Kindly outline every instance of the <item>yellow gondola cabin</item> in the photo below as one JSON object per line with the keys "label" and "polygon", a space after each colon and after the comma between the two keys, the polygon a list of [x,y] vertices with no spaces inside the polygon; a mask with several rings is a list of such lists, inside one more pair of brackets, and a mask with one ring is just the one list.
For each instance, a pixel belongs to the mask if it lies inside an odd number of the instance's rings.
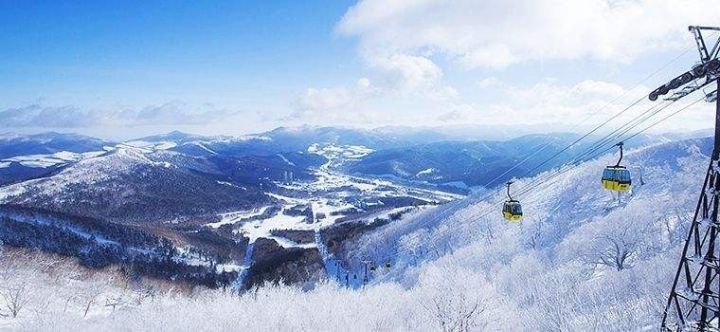
{"label": "yellow gondola cabin", "polygon": [[510,192],[510,186],[513,182],[506,182],[507,189],[507,193],[508,199],[504,202],[502,211],[504,219],[511,222],[520,222],[523,217],[522,207],[519,201],[512,199]]}
{"label": "yellow gondola cabin", "polygon": [[504,203],[503,210],[503,214],[504,218],[508,221],[515,222],[519,222],[523,219],[523,214],[521,205],[518,201],[514,200],[509,200]]}
{"label": "yellow gondola cabin", "polygon": [[602,181],[603,188],[608,190],[622,192],[626,192],[630,190],[632,185],[630,171],[622,166],[607,166],[603,172]]}
{"label": "yellow gondola cabin", "polygon": [[620,165],[623,158],[623,141],[615,145],[619,147],[620,157],[615,166],[608,166],[604,169],[601,180],[603,188],[608,190],[620,192],[626,192],[630,190],[632,184],[630,171],[624,166]]}

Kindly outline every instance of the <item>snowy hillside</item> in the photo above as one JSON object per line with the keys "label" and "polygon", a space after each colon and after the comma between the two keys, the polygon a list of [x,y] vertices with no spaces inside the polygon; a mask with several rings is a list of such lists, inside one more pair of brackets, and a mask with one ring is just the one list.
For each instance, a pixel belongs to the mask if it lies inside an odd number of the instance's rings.
{"label": "snowy hillside", "polygon": [[[241,272],[232,283],[233,288],[248,288],[269,281],[298,284],[312,283],[327,276],[348,277],[352,268],[339,268],[340,244],[383,225],[424,209],[429,209],[464,196],[430,188],[417,187],[379,179],[344,174],[339,168],[349,162],[355,162],[374,151],[361,145],[340,145],[324,142],[302,145],[302,151],[282,150],[286,144],[265,136],[229,137],[206,137],[174,132],[104,146],[102,150],[78,153],[63,151],[46,154],[14,154],[3,160],[0,169],[20,167],[39,171],[21,173],[27,177],[5,178],[0,171],[0,181],[8,180],[10,184],[0,186],[0,208],[18,209],[31,217],[17,218],[11,213],[1,224],[0,240],[16,247],[30,247],[52,253],[76,257],[85,266],[103,267],[114,264],[128,265],[139,275],[182,281],[164,262],[151,262],[153,269],[137,268],[137,261],[150,262],[156,257],[141,257],[94,240],[79,245],[67,227],[82,227],[89,222],[93,226],[85,229],[88,240],[107,237],[119,232],[124,241],[127,232],[139,230],[142,234],[155,237],[149,246],[171,247],[172,257],[183,256],[182,263],[222,272]],[[203,280],[201,284],[216,288],[229,286],[214,281],[228,281],[225,276],[216,277],[197,275],[183,280]],[[36,214],[46,214],[63,221],[49,226],[32,218]],[[159,275],[154,268],[168,271]],[[355,287],[362,283],[353,277]]]}
{"label": "snowy hillside", "polygon": [[[0,203],[40,207],[77,215],[115,219],[132,219],[161,220],[200,211],[252,206],[253,201],[264,200],[261,193],[250,193],[246,190],[217,183],[217,180],[225,178],[217,166],[205,160],[143,146],[122,144],[105,154],[84,158],[54,175],[7,186],[0,189]],[[237,197],[249,197],[244,203]]]}
{"label": "snowy hillside", "polygon": [[[659,144],[630,151],[626,160],[634,171],[634,191],[618,198],[601,189],[599,179],[602,168],[615,160],[615,155],[607,155],[565,171],[553,181],[525,194],[516,195],[524,204],[526,217],[521,224],[507,224],[502,219],[496,202],[502,202],[504,193],[498,191],[485,201],[482,194],[415,214],[367,233],[344,246],[353,248],[346,260],[369,260],[375,263],[368,286],[355,290],[344,288],[342,283],[316,284],[314,290],[306,291],[286,286],[267,286],[239,297],[219,292],[204,292],[189,298],[172,292],[153,301],[124,302],[123,310],[113,313],[95,307],[87,319],[78,308],[61,316],[62,308],[58,305],[47,306],[37,318],[27,311],[19,320],[2,322],[24,330],[50,329],[107,330],[122,326],[131,330],[175,329],[179,330],[200,329],[220,330],[240,326],[259,331],[290,330],[417,330],[454,329],[514,331],[622,331],[655,329],[661,313],[706,166],[711,143],[709,138]],[[519,179],[516,184],[517,192],[535,179]],[[553,176],[554,170],[538,175],[537,179]],[[110,295],[118,292],[114,285],[105,289]],[[137,294],[133,291],[122,296],[129,299]]]}
{"label": "snowy hillside", "polygon": [[[603,167],[614,162],[616,155],[608,155],[566,171],[551,182],[525,194],[515,195],[523,203],[525,218],[519,225],[503,222],[498,203],[504,199],[504,192],[499,191],[487,200],[468,198],[387,226],[381,231],[368,235],[358,243],[357,257],[372,257],[378,261],[391,260],[394,268],[378,271],[375,282],[393,280],[409,287],[415,285],[429,269],[451,266],[451,270],[469,270],[489,283],[499,296],[497,300],[514,308],[514,314],[543,324],[541,330],[624,330],[657,322],[667,296],[688,224],[692,216],[712,145],[710,138],[662,144],[631,151],[625,160],[635,173],[633,191],[618,198],[601,188],[599,178]],[[521,179],[514,184],[518,192],[535,179]],[[557,171],[549,171],[536,178],[548,178]],[[640,186],[640,172],[646,184]]]}

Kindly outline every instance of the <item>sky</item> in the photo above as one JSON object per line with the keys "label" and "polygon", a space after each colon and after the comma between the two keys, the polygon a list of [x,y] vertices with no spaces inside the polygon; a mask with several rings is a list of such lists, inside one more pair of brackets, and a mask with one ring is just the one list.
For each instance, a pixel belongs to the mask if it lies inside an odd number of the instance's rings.
{"label": "sky", "polygon": [[[46,131],[76,132],[107,138],[127,138],[175,130],[197,133],[239,135],[259,132],[280,126],[333,125],[369,128],[385,126],[474,127],[487,131],[501,128],[518,132],[583,131],[597,124],[699,61],[687,25],[720,25],[720,6],[713,0],[491,0],[238,1],[57,1],[1,0],[0,13],[0,132],[28,133]],[[707,128],[712,122],[711,106],[701,102],[654,130],[679,131]],[[630,119],[653,105],[645,100],[625,115]]]}

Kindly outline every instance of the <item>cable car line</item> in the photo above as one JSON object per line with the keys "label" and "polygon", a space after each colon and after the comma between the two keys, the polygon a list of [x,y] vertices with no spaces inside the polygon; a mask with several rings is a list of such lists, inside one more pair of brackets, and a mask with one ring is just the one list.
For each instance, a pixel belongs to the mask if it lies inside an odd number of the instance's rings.
{"label": "cable car line", "polygon": [[[613,149],[617,145],[605,146],[611,142],[615,142],[617,138],[621,137],[658,114],[677,100],[672,100],[664,105],[660,104],[655,105],[598,140],[568,163],[561,165],[558,171],[544,178],[539,176],[523,187],[517,195],[521,196],[531,192],[543,185],[549,186],[555,184],[557,178],[563,174],[577,168],[585,156],[590,156],[590,160],[594,159]],[[524,174],[531,173],[569,149],[630,109],[638,104],[649,95],[644,95],[643,97],[635,101],[624,109],[603,122],[573,142],[551,157]],[[506,215],[505,206],[512,201],[517,202],[518,209],[514,214],[510,208],[510,219],[515,218],[518,223],[522,218],[522,209],[519,201],[510,196],[510,186],[513,182],[507,182],[507,200],[503,199],[495,203],[490,203],[485,213],[472,218],[475,219],[482,219],[495,212],[494,207],[503,204],[503,215]],[[687,49],[639,82],[634,87],[597,110],[577,124],[573,128],[577,127],[593,117],[598,113],[626,94],[634,90],[641,84],[662,71],[690,51],[692,47]],[[552,142],[546,142],[538,149],[531,153],[507,170],[486,183],[485,188],[526,162],[549,146]],[[627,141],[701,101],[703,98],[683,107],[636,132],[622,141]],[[386,267],[389,267],[389,258],[397,259],[400,253],[396,251],[393,255],[385,255]],[[483,202],[496,193],[490,193],[478,202]],[[621,157],[616,166],[622,161]],[[536,195],[541,194],[537,191]]]}
{"label": "cable car line", "polygon": [[624,133],[625,133],[628,128],[634,128],[638,124],[645,121],[656,114],[661,111],[672,103],[666,103],[665,105],[661,103],[654,106],[642,113],[638,115],[622,126],[617,128],[611,132],[605,135],[605,137],[593,144],[593,147],[597,147],[608,143],[614,141],[616,137],[618,137]]}
{"label": "cable car line", "polygon": [[634,106],[638,104],[648,96],[645,95],[621,111],[617,113],[579,138],[561,150],[557,152],[552,156],[532,169],[525,174],[531,173],[544,165],[551,160],[555,158],[572,147],[583,139],[589,136],[610,122],[618,117],[623,114]]}
{"label": "cable car line", "polygon": [[[563,165],[567,167],[560,169],[556,172],[538,182],[534,181],[524,187],[518,195],[524,195],[538,188],[543,185],[547,188],[555,183],[559,176],[577,168],[580,164],[578,159],[590,154],[593,155],[588,159],[592,160],[602,155],[616,147],[616,145],[611,145],[602,150],[596,149],[591,151],[587,150],[573,160],[574,164],[570,163]],[[625,142],[648,130],[662,122],[702,101],[705,97],[704,96],[699,99],[691,103],[686,105],[649,125],[630,136],[624,139]],[[507,182],[507,192],[508,200],[503,199],[494,203],[490,203],[488,207],[484,213],[474,217],[471,219],[480,220],[496,212],[495,208],[508,201],[512,200],[517,201],[510,196],[509,187],[513,182]],[[396,259],[400,253],[386,256],[388,258]],[[526,200],[534,204],[537,200],[533,197]],[[673,101],[664,107],[666,107],[675,102]],[[536,195],[540,194],[539,190]],[[520,213],[522,217],[522,209]],[[505,215],[505,210],[502,214]],[[483,202],[484,200],[479,201]]]}
{"label": "cable car line", "polygon": [[[631,104],[608,119],[599,125],[595,127],[589,132],[574,141],[552,156],[530,170],[523,173],[523,176],[530,174],[551,160],[555,158],[561,154],[566,151],[579,142],[601,128],[607,124],[644,100],[648,95],[644,95],[635,101]],[[494,195],[493,191],[489,193],[479,200],[483,201]],[[538,153],[542,150],[539,150],[524,159],[529,159],[533,155]],[[511,170],[518,167],[519,164],[512,167]],[[545,144],[545,147],[549,145],[549,142]],[[509,172],[508,170],[502,175]],[[609,105],[613,102],[611,102],[606,105]],[[492,181],[495,181],[498,177]],[[525,160],[521,161],[524,162]]]}
{"label": "cable car line", "polygon": [[[576,169],[580,164],[578,163],[572,164],[565,164],[565,168],[559,170],[548,177],[543,179],[539,182],[533,181],[522,189],[518,195],[524,195],[536,189],[545,184],[546,188],[554,184],[556,179],[561,175],[566,173],[571,170]],[[660,123],[698,103],[704,99],[703,97],[693,102],[684,106],[670,114],[647,126],[641,130],[623,140],[626,141],[631,139]],[[474,217],[471,219],[480,220],[488,216],[496,211],[495,208],[507,201],[503,199],[494,203],[490,203],[484,213]],[[615,145],[611,145],[602,150],[596,149],[592,151],[587,150],[577,157],[581,158],[586,155],[594,153],[590,158],[591,160],[596,158],[615,148]],[[392,255],[385,255],[387,261],[391,258],[397,259],[399,252]],[[509,193],[509,185],[506,183],[508,190],[508,200],[513,200]],[[531,198],[530,202],[534,203],[536,201]],[[577,158],[572,162],[578,162]],[[479,201],[484,203],[484,200]],[[670,104],[674,103],[673,100]]]}
{"label": "cable car line", "polygon": [[[644,78],[637,83],[629,90],[609,102],[575,125],[573,128],[577,127],[594,116],[600,111],[606,108],[614,102],[625,96],[628,93],[635,90],[642,84],[669,66],[691,50],[693,47],[689,47],[678,55]],[[524,163],[532,157],[540,152],[550,145],[551,142],[546,142],[540,149],[536,150],[527,156],[521,161],[485,184],[484,188],[489,188],[489,185],[503,176],[504,176]],[[623,113],[633,106],[644,100],[645,96],[644,96],[632,104],[594,129],[594,130],[575,141],[558,153],[558,155],[571,147],[578,142],[591,134],[595,131]],[[531,170],[522,174],[525,176],[536,170],[550,160],[547,160],[542,163]],[[484,201],[490,198],[495,193],[489,192],[478,201]],[[551,159],[555,157],[554,155]]]}
{"label": "cable car line", "polygon": [[[683,56],[693,49],[693,47],[689,47],[654,71],[639,81],[630,89],[624,92],[593,112],[581,121],[575,124],[571,129],[575,129],[593,117],[616,101],[624,97],[631,92],[635,90],[648,80],[664,70]],[[533,148],[535,151],[526,156],[524,159],[514,165],[506,171],[487,182],[483,187],[488,188],[493,183],[529,160],[530,158],[539,153],[549,146],[552,142],[546,142],[538,149]],[[577,92],[578,86],[576,86],[570,94]],[[646,97],[644,95],[641,100]],[[525,175],[529,173],[526,171]],[[634,106],[632,105],[627,108]],[[611,119],[607,121],[613,120]]]}
{"label": "cable car line", "polygon": [[[589,153],[591,153],[600,149],[605,145],[609,143],[618,141],[620,137],[661,112],[675,102],[668,102],[664,104],[658,104],[657,106],[650,109],[624,125],[621,127],[608,134],[597,142],[596,143]],[[640,119],[636,119],[643,115],[645,116]],[[654,111],[651,113],[646,115],[649,111]]]}
{"label": "cable car line", "polygon": [[[535,155],[539,153],[549,146],[552,142],[549,141],[537,146],[543,145],[540,149],[533,148],[534,151],[528,155],[522,160],[501,174],[497,176],[484,185],[485,188],[487,188],[493,183],[510,172],[523,164]],[[636,86],[619,96],[609,102],[603,106],[597,109],[591,114],[587,117],[573,126],[571,130],[578,127],[596,115],[596,114],[605,109],[613,103],[618,100],[625,96],[626,94],[635,89],[643,82],[652,77],[655,73],[650,75],[637,84]],[[646,97],[643,97],[639,100],[642,100]],[[577,143],[576,141],[570,145]],[[635,106],[632,105],[628,107]]]}
{"label": "cable car line", "polygon": [[[646,95],[609,119],[599,125],[595,128],[548,159],[535,167],[529,171],[524,173],[524,175],[530,174],[571,147],[597,130],[624,113],[645,98]],[[650,112],[652,112],[651,116],[646,117],[634,124],[628,127],[629,129],[622,131],[621,135],[631,130],[641,123],[645,121],[658,113],[674,102],[673,100],[665,105],[656,105],[647,110],[640,115],[636,116],[632,121],[636,120]],[[690,51],[694,47],[689,47],[639,82],[629,91],[636,89],[641,84],[665,69]],[[595,142],[596,148],[588,153],[589,154],[602,148],[603,145],[607,143],[601,140]],[[625,95],[624,94],[610,102],[600,109],[598,111],[608,106],[616,100]],[[613,133],[619,132],[619,128],[604,137],[606,138],[611,137]],[[595,112],[589,117],[582,121],[581,123],[594,116],[598,112]],[[511,169],[517,168],[520,165],[514,165]],[[537,151],[530,156],[541,152]],[[659,107],[659,109],[653,112],[652,111]],[[507,170],[503,175],[510,172]],[[490,194],[483,199],[489,198]],[[627,123],[620,128],[627,126]],[[612,137],[608,141],[612,141]]]}
{"label": "cable car line", "polygon": [[[701,99],[693,103],[685,106],[665,117],[648,126],[634,134],[630,136],[623,139],[623,141],[627,141],[633,138],[672,116],[688,108],[703,99]],[[578,156],[574,162],[580,161],[587,155],[595,153],[594,155],[587,159],[593,159],[598,157],[613,149],[615,145],[611,146],[607,147],[604,150],[598,151],[603,148],[603,146],[599,146],[592,150],[586,152]],[[536,185],[531,184],[533,186],[521,192],[520,195],[524,194],[534,189],[540,185],[542,185],[542,183],[568,171],[579,165],[580,164],[576,164],[553,175],[545,181],[541,181]],[[523,190],[528,187],[527,185]],[[593,152],[600,151],[597,153]],[[666,107],[670,105],[666,105]]]}
{"label": "cable car line", "polygon": [[[641,130],[623,139],[623,141],[627,141],[648,130],[660,123],[681,112],[691,107],[704,99],[703,97],[689,104],[684,106],[653,123],[647,126]],[[571,166],[552,175],[543,181],[536,184],[531,187],[525,186],[519,195],[523,195],[533,190],[548,181],[578,166],[580,164],[576,164]],[[615,146],[613,145],[595,154],[591,159],[593,159],[611,150]]]}
{"label": "cable car line", "polygon": [[[620,137],[657,114],[674,103],[676,101],[670,101],[654,112],[653,112],[651,116],[646,116],[641,120],[626,128],[619,133],[615,134],[616,130],[612,132],[594,143],[593,147],[578,155],[571,161],[566,162],[566,164],[580,162],[585,159],[585,156],[592,154],[606,146],[609,143],[618,141]],[[613,145],[588,159],[593,159],[602,154],[608,151],[614,147]],[[624,139],[624,141],[636,136],[649,128],[647,128],[637,133],[634,136]],[[532,182],[528,186],[543,180],[539,178]],[[683,110],[688,107],[680,109]],[[642,114],[649,112],[647,111]]]}
{"label": "cable car line", "polygon": [[658,124],[683,111],[688,108],[693,106],[701,101],[702,101],[706,98],[702,97],[697,100],[674,112],[664,117],[640,131],[632,135],[625,140],[628,140],[653,127]]}
{"label": "cable car line", "polygon": [[[555,182],[549,182],[561,175],[571,170],[575,169],[586,156],[591,155],[588,159],[592,160],[615,148],[614,144],[610,146],[603,146],[608,143],[602,143],[598,141],[599,144],[593,148],[588,149],[578,155],[569,162],[565,164],[567,167],[561,169],[545,178],[539,176],[524,186],[518,194],[522,196],[545,184],[551,185]],[[626,141],[633,138],[660,123],[688,108],[702,100],[702,98],[691,104],[685,106],[665,117],[646,127],[634,134],[624,139]],[[619,137],[631,129],[648,120],[648,116],[641,121],[635,124],[619,135],[615,137]],[[502,200],[490,205],[490,209],[499,205],[504,202]],[[664,105],[661,109],[665,109],[676,101],[671,101]],[[479,217],[480,219],[493,212],[491,211]]]}

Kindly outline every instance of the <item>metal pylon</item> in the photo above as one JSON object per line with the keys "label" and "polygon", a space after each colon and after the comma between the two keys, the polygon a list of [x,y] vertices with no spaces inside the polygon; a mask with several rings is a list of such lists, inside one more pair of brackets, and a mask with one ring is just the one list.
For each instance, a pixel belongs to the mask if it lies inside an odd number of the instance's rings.
{"label": "metal pylon", "polygon": [[[720,98],[715,98],[716,108],[715,140],[711,160],[700,195],[693,220],[689,230],[670,294],[663,314],[662,331],[686,331],[690,330],[709,331],[720,331],[718,324],[720,317],[720,257],[718,253],[718,229],[720,225],[718,218],[718,206],[720,195]],[[716,93],[716,97],[720,97],[720,89]],[[717,85],[720,87],[720,78]]]}

